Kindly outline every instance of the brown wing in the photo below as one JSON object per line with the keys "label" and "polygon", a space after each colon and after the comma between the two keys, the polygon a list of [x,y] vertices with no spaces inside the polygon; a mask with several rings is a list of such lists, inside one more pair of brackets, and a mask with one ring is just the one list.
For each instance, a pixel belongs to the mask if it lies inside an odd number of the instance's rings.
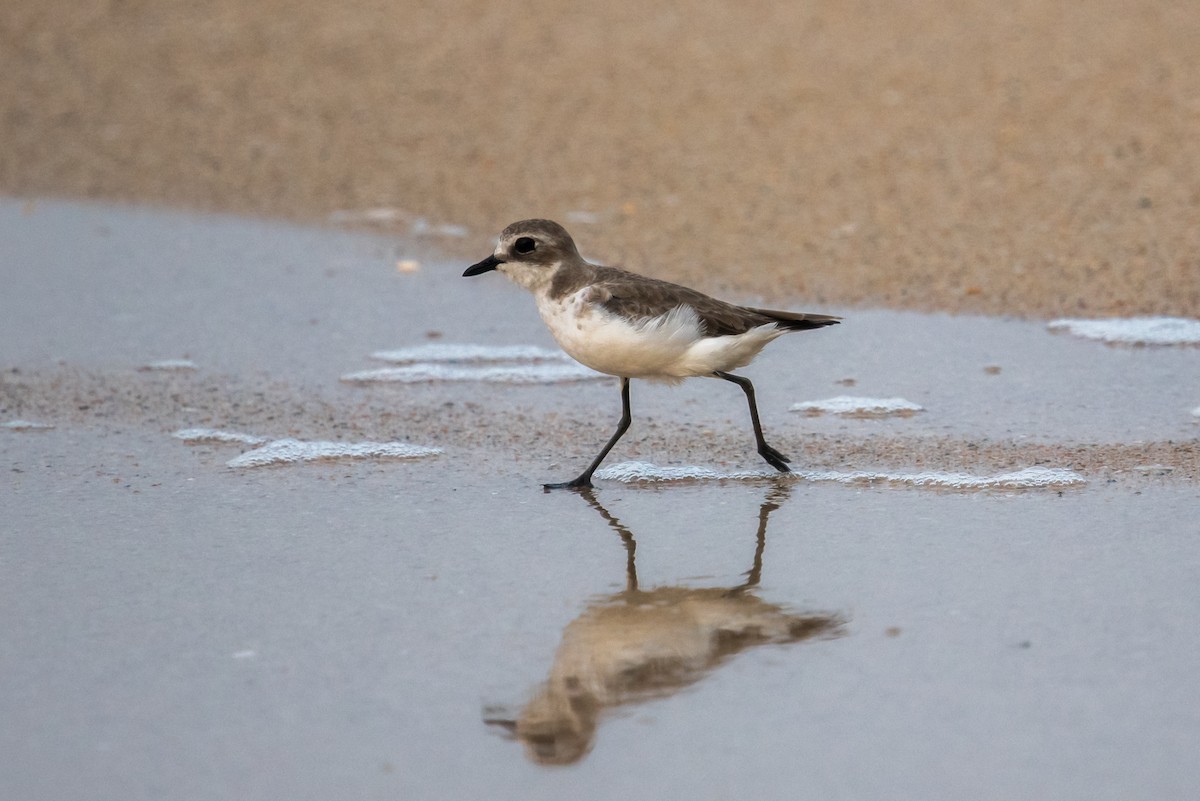
{"label": "brown wing", "polygon": [[738,306],[717,299],[687,287],[609,267],[599,267],[595,276],[594,299],[609,312],[630,320],[648,319],[662,315],[681,305],[687,305],[696,310],[705,336],[737,335],[762,325],[774,322],[790,330],[800,330],[819,327],[836,323],[838,318],[822,315],[771,311]]}

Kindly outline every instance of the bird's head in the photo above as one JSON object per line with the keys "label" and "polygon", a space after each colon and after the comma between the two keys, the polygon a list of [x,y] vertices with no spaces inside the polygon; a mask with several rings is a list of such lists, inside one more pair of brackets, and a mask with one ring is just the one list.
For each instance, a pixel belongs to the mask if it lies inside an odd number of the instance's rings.
{"label": "bird's head", "polygon": [[474,276],[493,270],[500,272],[518,284],[532,291],[548,285],[559,265],[582,260],[570,234],[559,223],[542,219],[532,219],[514,223],[505,228],[492,255],[470,267],[463,273],[464,277]]}

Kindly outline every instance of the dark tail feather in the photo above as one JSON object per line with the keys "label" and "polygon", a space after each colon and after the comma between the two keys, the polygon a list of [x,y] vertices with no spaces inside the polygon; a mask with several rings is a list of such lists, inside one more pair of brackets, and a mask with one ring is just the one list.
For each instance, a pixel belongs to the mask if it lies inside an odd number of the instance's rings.
{"label": "dark tail feather", "polygon": [[773,320],[780,326],[788,330],[810,330],[840,323],[841,317],[818,314],[769,310],[754,308],[749,308],[749,310]]}

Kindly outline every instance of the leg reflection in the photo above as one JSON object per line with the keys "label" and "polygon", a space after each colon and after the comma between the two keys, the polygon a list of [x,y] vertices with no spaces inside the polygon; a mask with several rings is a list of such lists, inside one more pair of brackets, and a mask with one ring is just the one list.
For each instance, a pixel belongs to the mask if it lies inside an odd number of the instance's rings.
{"label": "leg reflection", "polygon": [[783,606],[761,600],[753,590],[760,583],[769,517],[787,499],[789,484],[772,484],[759,509],[753,562],[744,582],[731,587],[694,587],[670,585],[640,588],[636,567],[636,541],[631,529],[610,513],[591,489],[579,492],[585,500],[620,537],[626,551],[626,588],[620,592],[592,599],[578,617],[566,626],[548,678],[514,720],[491,719],[487,722],[505,727],[524,744],[529,758],[542,764],[566,764],[580,760],[591,748],[600,717],[606,709],[669,695],[699,680],[737,653],[755,645],[790,643],[819,636],[832,637],[842,633],[842,616],[824,613],[794,613]]}

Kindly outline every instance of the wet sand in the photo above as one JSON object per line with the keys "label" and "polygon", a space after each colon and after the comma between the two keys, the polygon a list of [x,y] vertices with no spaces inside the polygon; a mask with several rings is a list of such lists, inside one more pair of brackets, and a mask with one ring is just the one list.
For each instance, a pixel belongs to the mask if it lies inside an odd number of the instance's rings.
{"label": "wet sand", "polygon": [[[6,474],[0,564],[0,797],[30,799],[571,798],[1189,798],[1197,782],[1200,721],[1189,704],[1198,654],[1200,543],[1195,536],[1200,385],[1196,347],[1115,347],[1052,331],[1041,321],[849,308],[845,325],[776,342],[750,368],[769,439],[807,469],[993,474],[1034,467],[1076,471],[1082,482],[1037,488],[939,489],[889,481],[843,484],[773,476],[646,485],[602,479],[590,497],[540,488],[575,473],[610,432],[619,405],[613,380],[544,385],[466,383],[374,384],[340,379],[379,364],[375,351],[435,343],[552,346],[527,294],[497,276],[468,280],[428,242],[246,219],[94,204],[0,200],[0,453]],[[635,424],[612,458],[738,471],[758,467],[740,392],[700,379],[672,388],[634,383]],[[241,469],[229,465],[250,444],[182,441],[175,432],[197,426],[280,440],[406,442],[443,451],[413,459],[359,458]],[[850,393],[909,399],[925,411],[896,418],[815,417],[788,411],[791,403]]]}
{"label": "wet sand", "polygon": [[575,8],[552,2],[435,4],[231,2],[93,3],[13,0],[0,19],[0,193],[113,199],[322,222],[383,208],[381,227],[404,234],[439,225],[463,226],[466,236],[435,235],[431,243],[462,258],[478,258],[505,224],[522,217],[547,216],[567,222],[590,257],[706,288],[822,307],[856,305],[1039,317],[1147,313],[1197,314],[1200,296],[1200,17],[1186,2],[1101,0],[1081,9],[1054,3],[912,3],[708,4],[681,11],[621,0]]}
{"label": "wet sand", "polygon": [[[228,375],[194,374],[166,375],[133,367],[106,374],[66,366],[34,376],[11,370],[0,379],[0,412],[9,418],[56,421],[54,425],[158,428],[163,432],[193,426],[319,441],[387,441],[396,438],[449,449],[491,471],[496,461],[527,473],[532,485],[581,468],[612,430],[619,408],[614,387],[588,387],[554,392],[556,408],[528,411],[539,388],[503,389],[487,392],[487,399],[463,400],[467,388],[429,387],[350,392],[278,381],[264,383]],[[1162,482],[1192,484],[1200,479],[1200,439],[1123,442],[1036,442],[950,433],[942,435],[895,433],[856,426],[840,433],[796,431],[795,421],[779,419],[770,438],[795,461],[796,470],[930,470],[988,475],[1039,465],[1076,471],[1088,481],[1137,489]],[[735,418],[737,398],[729,397],[728,418],[694,422],[695,408],[684,419],[665,416],[659,397],[651,415],[642,415],[612,461],[665,459],[674,464],[758,468],[749,433]],[[194,447],[213,458],[236,455],[237,449],[205,443]],[[714,398],[704,400],[709,412],[718,405]]]}
{"label": "wet sand", "polygon": [[[405,439],[522,465],[532,473],[567,470],[600,446],[615,424],[620,399],[612,380],[535,387],[442,382],[418,384],[349,383],[339,378],[382,364],[368,357],[373,351],[434,342],[554,346],[525,293],[497,276],[465,280],[457,264],[420,260],[414,273],[396,268],[423,250],[376,237],[236,219],[52,202],[25,204],[0,202],[0,221],[12,267],[5,282],[10,300],[0,324],[6,362],[0,380],[0,416],[74,426],[236,429],[260,436],[347,440]],[[804,468],[929,469],[986,473],[1036,466],[1076,469],[1092,482],[1196,481],[1200,476],[1200,419],[1189,413],[1200,401],[1197,347],[1115,347],[1051,331],[1040,322],[850,310],[845,325],[796,335],[767,349],[746,372],[755,380],[765,425],[774,443]],[[635,381],[635,425],[617,452],[626,459],[655,457],[676,463],[758,467],[740,399],[702,379],[671,388]],[[791,403],[847,395],[908,398],[926,409],[910,417],[876,420],[789,413]],[[193,359],[195,370],[148,370],[152,362]]]}

